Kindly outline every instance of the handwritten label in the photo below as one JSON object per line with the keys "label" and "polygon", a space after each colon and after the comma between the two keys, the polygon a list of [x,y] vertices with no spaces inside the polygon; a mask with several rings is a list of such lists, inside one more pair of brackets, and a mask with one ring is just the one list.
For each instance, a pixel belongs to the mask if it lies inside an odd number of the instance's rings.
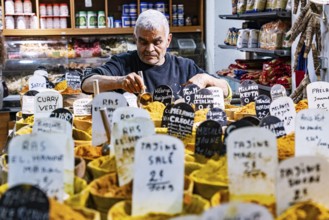
{"label": "handwritten label", "polygon": [[51,112],[58,108],[62,108],[63,106],[63,99],[61,94],[60,94],[56,91],[44,91],[46,92],[41,92],[35,95],[34,113],[36,118],[47,117],[51,114]]}
{"label": "handwritten label", "polygon": [[265,117],[269,114],[270,110],[269,110],[270,108],[271,100],[268,96],[264,95],[259,95],[255,100],[255,106],[256,114],[259,119],[261,119]]}
{"label": "handwritten label", "polygon": [[39,119],[35,119],[32,134],[42,134],[46,133],[50,134],[54,134],[54,133],[66,135],[67,141],[65,149],[64,166],[65,171],[64,176],[64,191],[70,195],[74,195],[74,142],[72,138],[72,125],[67,121],[62,119],[56,118],[41,118]]}
{"label": "handwritten label", "polygon": [[0,203],[0,215],[1,219],[12,220],[36,220],[34,219],[43,220],[49,220],[49,210],[50,208],[49,201],[45,193],[36,187],[31,185],[17,185],[7,190],[1,198]]}
{"label": "handwritten label", "polygon": [[179,138],[184,138],[188,135],[192,134],[193,125],[194,121],[194,112],[193,108],[189,105],[185,103],[180,103],[175,105],[170,109],[170,113],[168,127],[168,134],[171,135],[175,136]]}
{"label": "handwritten label", "polygon": [[73,102],[73,111],[74,115],[79,116],[86,116],[91,115],[92,101],[92,99],[88,98],[81,98],[83,99],[78,99]]}
{"label": "handwritten label", "polygon": [[225,111],[220,108],[214,108],[210,109],[207,113],[207,120],[213,120],[217,122],[222,126],[226,126],[227,124],[227,117]]}
{"label": "handwritten label", "polygon": [[280,97],[273,101],[270,106],[270,114],[277,117],[284,122],[284,125],[286,133],[288,134],[294,131],[295,129],[295,121],[296,113],[293,101],[290,97]]}
{"label": "handwritten label", "polygon": [[127,101],[129,107],[138,107],[137,102],[137,96],[134,94],[132,93],[127,92],[123,93],[123,95]]}
{"label": "handwritten label", "polygon": [[194,103],[195,105],[196,110],[205,109],[207,108],[210,109],[214,107],[214,99],[213,95],[211,91],[205,88],[204,89],[200,89],[195,95]]}
{"label": "handwritten label", "polygon": [[33,74],[35,76],[40,76],[48,78],[48,72],[47,71],[42,69],[37,69],[39,70],[35,70]]}
{"label": "handwritten label", "polygon": [[298,157],[290,158],[285,160],[280,163],[276,172],[276,183],[277,213],[278,215],[295,203],[300,202],[309,201],[313,201],[317,203],[321,204],[328,208],[329,204],[328,198],[329,194],[327,189],[327,185],[329,181],[329,177],[328,174],[329,170],[328,168],[329,164],[325,159],[321,157],[309,156]]}
{"label": "handwritten label", "polygon": [[154,101],[158,101],[162,103],[166,106],[169,104],[171,104],[173,99],[173,92],[171,87],[167,85],[161,85],[157,87],[156,87],[153,93],[153,99]]}
{"label": "handwritten label", "polygon": [[183,97],[185,101],[185,103],[189,104],[193,104],[194,103],[194,99],[195,95],[200,88],[200,87],[194,84],[188,84],[190,85],[186,85],[183,89]]}
{"label": "handwritten label", "polygon": [[304,109],[297,113],[296,120],[295,143],[295,152],[296,156],[305,155],[322,155],[329,159],[329,138],[328,134],[329,126],[329,113],[322,109]]}
{"label": "handwritten label", "polygon": [[138,140],[136,146],[136,159],[134,165],[133,200],[132,201],[132,215],[143,215],[152,212],[156,212],[174,214],[182,212],[184,184],[184,144],[179,139],[166,135],[152,135]]}
{"label": "handwritten label", "polygon": [[286,135],[286,131],[285,130],[283,121],[282,121],[278,118],[274,116],[268,116],[264,118],[263,118],[259,126],[269,130],[273,132],[276,136],[278,138]]}
{"label": "handwritten label", "polygon": [[214,207],[207,210],[202,216],[200,220],[219,220],[217,219],[226,220],[273,220],[273,217],[271,213],[263,206],[251,203],[246,203],[232,202],[230,203],[222,204],[219,206]]}
{"label": "handwritten label", "polygon": [[213,95],[213,100],[214,102],[213,107],[219,108],[224,110],[225,109],[224,94],[222,89],[218,87],[207,87],[207,89],[211,91]]}
{"label": "handwritten label", "polygon": [[49,117],[52,118],[57,118],[62,119],[67,121],[71,124],[73,123],[72,120],[73,122],[73,117],[72,113],[68,110],[63,108],[58,108],[51,112],[51,113]]}
{"label": "handwritten label", "polygon": [[329,110],[329,83],[327,82],[313,82],[308,85],[307,86],[307,90],[308,108],[311,109],[320,109]]}
{"label": "handwritten label", "polygon": [[[267,197],[268,201],[272,200],[275,204],[274,192],[275,194],[275,173],[278,161],[276,137],[272,132],[265,129],[266,128],[252,127],[247,128],[242,128],[234,131],[228,136],[227,141],[228,176],[230,180],[229,183],[230,201],[244,201],[248,196],[260,195],[260,197]],[[261,199],[256,197],[252,199],[261,203]]]}
{"label": "handwritten label", "polygon": [[22,97],[22,114],[34,114],[34,105],[35,95],[39,92],[34,90],[29,90],[29,91],[25,93]]}
{"label": "handwritten label", "polygon": [[118,107],[113,113],[112,120],[112,124],[116,123],[120,123],[123,120],[127,120],[127,119],[139,117],[144,118],[151,119],[150,116],[149,112],[144,109],[139,108],[135,107]]}
{"label": "handwritten label", "polygon": [[254,101],[257,96],[258,98],[259,92],[258,84],[251,80],[246,80],[242,82],[239,87],[238,90],[240,94],[240,97],[242,105],[245,105],[249,103]]}
{"label": "handwritten label", "polygon": [[137,117],[129,119],[113,124],[111,140],[111,144],[114,148],[117,167],[119,179],[119,184],[120,186],[124,185],[128,183],[132,180],[134,171],[133,167],[134,161],[135,145],[138,139],[155,133],[155,129],[153,121],[149,119],[145,118],[138,118]]}
{"label": "handwritten label", "polygon": [[72,88],[74,90],[80,89],[81,83],[81,74],[76,70],[71,70],[65,74],[65,78],[67,82],[68,87]]}
{"label": "handwritten label", "polygon": [[285,97],[287,96],[285,87],[282,85],[280,84],[276,84],[272,86],[270,92],[272,101],[273,100],[275,100],[280,97]]}
{"label": "handwritten label", "polygon": [[92,104],[93,108],[92,113],[92,145],[95,146],[100,145],[108,141],[106,134],[105,127],[104,129],[102,118],[101,119],[100,109],[101,109],[105,107],[107,111],[109,123],[112,124],[112,118],[114,110],[119,107],[125,107],[127,106],[127,102],[123,95],[115,92],[104,92],[106,93],[101,93],[94,97]]}
{"label": "handwritten label", "polygon": [[46,85],[46,78],[44,76],[34,75],[36,76],[31,76],[28,81],[29,86],[29,90],[37,90],[37,91],[41,89],[45,89],[47,88]]}
{"label": "handwritten label", "polygon": [[171,109],[174,105],[172,104],[170,104],[166,106],[164,110],[162,119],[161,123],[161,127],[168,127],[168,124],[170,120],[170,113]]}
{"label": "handwritten label", "polygon": [[212,120],[206,120],[199,125],[196,131],[195,152],[196,154],[200,154],[208,158],[210,158],[216,154],[219,155],[223,155],[222,133],[222,129],[221,125],[217,122]]}
{"label": "handwritten label", "polygon": [[9,156],[8,183],[9,187],[19,184],[31,184],[37,186],[47,193],[48,197],[55,197],[62,201],[64,193],[64,159],[66,152],[67,136],[62,134],[26,134],[28,135],[17,136],[12,139],[9,145]]}

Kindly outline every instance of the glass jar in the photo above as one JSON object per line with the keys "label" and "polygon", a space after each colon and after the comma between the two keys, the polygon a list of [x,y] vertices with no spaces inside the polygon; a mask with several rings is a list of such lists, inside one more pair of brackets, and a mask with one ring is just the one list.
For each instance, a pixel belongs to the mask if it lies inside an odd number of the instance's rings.
{"label": "glass jar", "polygon": [[97,24],[98,28],[104,28],[106,27],[105,12],[103,11],[98,11],[98,19]]}
{"label": "glass jar", "polygon": [[87,27],[90,28],[96,28],[97,24],[97,17],[96,12],[92,11],[88,11],[87,14]]}
{"label": "glass jar", "polygon": [[46,29],[53,29],[53,18],[49,17],[47,17],[46,20]]}
{"label": "glass jar", "polygon": [[5,25],[6,29],[15,29],[15,25],[14,18],[13,16],[5,16]]}
{"label": "glass jar", "polygon": [[61,17],[60,20],[60,28],[65,29],[67,28],[67,18],[63,17]]}
{"label": "glass jar", "polygon": [[40,29],[46,29],[46,18],[40,18]]}
{"label": "glass jar", "polygon": [[19,29],[26,29],[26,21],[24,17],[25,16],[17,16],[16,21],[16,28]]}
{"label": "glass jar", "polygon": [[60,8],[59,4],[55,4],[57,3],[53,4],[53,15],[56,16],[60,16]]}
{"label": "glass jar", "polygon": [[47,16],[52,16],[53,14],[53,8],[52,4],[47,4],[46,7],[47,12]]}
{"label": "glass jar", "polygon": [[68,16],[69,14],[68,8],[68,4],[66,3],[61,3],[60,6],[60,16]]}
{"label": "glass jar", "polygon": [[40,16],[46,16],[47,14],[46,8],[46,4],[42,4],[44,3],[40,4],[39,8],[40,14]]}
{"label": "glass jar", "polygon": [[15,0],[14,6],[15,8],[15,13],[23,13],[23,4],[21,0]]}
{"label": "glass jar", "polygon": [[87,15],[85,11],[80,11],[79,14],[79,28],[82,28],[83,29],[87,27]]}
{"label": "glass jar", "polygon": [[15,12],[14,5],[14,1],[12,0],[6,0],[5,3],[5,14],[14,14]]}
{"label": "glass jar", "polygon": [[32,5],[31,0],[24,0],[23,5],[23,9],[24,13],[32,13]]}
{"label": "glass jar", "polygon": [[58,17],[54,17],[53,20],[53,28],[55,29],[59,29],[60,27],[60,18]]}

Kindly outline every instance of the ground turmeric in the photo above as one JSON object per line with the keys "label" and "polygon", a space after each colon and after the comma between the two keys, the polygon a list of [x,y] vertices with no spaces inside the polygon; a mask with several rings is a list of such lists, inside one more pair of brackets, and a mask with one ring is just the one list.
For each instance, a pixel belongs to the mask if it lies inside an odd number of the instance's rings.
{"label": "ground turmeric", "polygon": [[255,102],[250,102],[250,103],[246,105],[241,107],[234,112],[242,114],[247,114],[256,115],[255,104]]}
{"label": "ground turmeric", "polygon": [[194,123],[201,122],[205,121],[207,118],[207,114],[209,110],[207,107],[206,109],[202,109],[195,111],[194,119]]}
{"label": "ground turmeric", "polygon": [[74,149],[75,151],[75,156],[79,156],[85,158],[83,157],[90,158],[94,158],[94,159],[99,157],[102,156],[102,148],[100,147],[86,146],[83,145],[79,146]]}
{"label": "ground turmeric", "polygon": [[62,204],[53,199],[49,199],[50,205],[50,214],[49,219],[52,220],[86,220],[83,215],[75,211],[70,207],[64,204]]}
{"label": "ground turmeric", "polygon": [[64,80],[60,82],[55,85],[55,90],[60,91],[61,91],[65,90],[68,86],[67,87],[67,82],[68,81]]}
{"label": "ground turmeric", "polygon": [[149,112],[150,116],[153,121],[160,120],[162,120],[164,110],[166,106],[162,103],[158,101],[153,101],[155,102],[152,102],[147,105],[143,106],[143,109],[147,110]]}
{"label": "ground turmeric", "polygon": [[33,124],[34,122],[34,115],[30,115],[32,116],[28,116],[28,117],[24,119],[23,123],[29,124]]}
{"label": "ground turmeric", "polygon": [[295,133],[291,133],[289,134],[281,137],[277,139],[278,155],[279,159],[282,160],[291,157],[293,157],[295,153]]}
{"label": "ground turmeric", "polygon": [[228,174],[227,161],[226,157],[222,157],[218,160],[214,160],[210,159],[203,167],[194,173],[193,178],[193,179],[198,181],[199,182],[210,183],[208,184],[214,183],[212,184],[220,183],[224,185],[228,185]]}
{"label": "ground turmeric", "polygon": [[297,112],[298,112],[304,109],[307,109],[308,107],[308,100],[306,99],[302,99],[304,100],[300,100],[295,106],[296,113]]}

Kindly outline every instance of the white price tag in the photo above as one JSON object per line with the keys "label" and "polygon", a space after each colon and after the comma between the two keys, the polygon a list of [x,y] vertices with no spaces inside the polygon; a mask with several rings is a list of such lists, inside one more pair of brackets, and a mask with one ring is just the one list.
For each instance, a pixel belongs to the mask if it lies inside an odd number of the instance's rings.
{"label": "white price tag", "polygon": [[81,98],[83,99],[78,99],[73,102],[73,111],[75,116],[84,116],[91,115],[92,101],[92,99],[88,98]]}
{"label": "white price tag", "polygon": [[155,129],[154,124],[150,119],[142,118],[132,118],[114,124],[111,135],[111,144],[114,148],[117,167],[119,179],[119,185],[121,186],[126,184],[130,182],[133,178],[133,168],[134,160],[135,144],[139,138],[151,135],[155,133]]}
{"label": "white price tag", "polygon": [[143,215],[152,212],[168,213],[173,214],[180,213],[182,212],[184,184],[184,145],[181,140],[167,135],[153,135],[139,139],[136,144],[134,170],[133,194],[132,209],[132,215]]}
{"label": "white price tag", "polygon": [[46,78],[43,76],[37,75],[33,75],[35,76],[31,76],[28,81],[29,86],[29,90],[35,90],[40,91],[38,90],[46,89]]}
{"label": "white price tag", "polygon": [[123,94],[123,95],[127,101],[130,108],[131,107],[138,107],[137,104],[137,96],[134,94],[132,93],[126,92],[124,93]]}
{"label": "white price tag", "polygon": [[272,205],[276,202],[274,196],[275,190],[275,173],[278,161],[276,139],[275,134],[265,128],[253,127],[246,127],[244,128],[240,128],[231,132],[227,139],[227,149],[228,169],[230,201],[249,201],[252,197],[254,201],[263,202],[260,198],[264,198],[271,203],[266,205]]}
{"label": "white price tag", "polygon": [[293,204],[297,202],[312,201],[317,202],[329,208],[329,200],[328,202],[329,193],[327,189],[327,185],[329,181],[329,177],[328,175],[329,169],[329,165],[327,161],[322,157],[310,156],[304,156],[302,157],[296,157],[287,159],[281,162],[278,167],[276,174],[276,185],[277,211],[277,215],[281,214],[281,213]]}
{"label": "white price tag", "polygon": [[35,118],[49,117],[52,111],[58,108],[62,108],[63,106],[63,99],[61,94],[56,91],[44,91],[46,92],[41,92],[37,94],[36,94],[34,102],[34,110]]}
{"label": "white price tag", "polygon": [[308,107],[310,109],[320,109],[329,110],[329,83],[327,82],[314,82],[307,85],[307,89]]}
{"label": "white price tag", "polygon": [[85,0],[85,7],[92,7],[92,0]]}
{"label": "white price tag", "polygon": [[144,109],[139,108],[135,107],[118,107],[113,113],[112,121],[112,125],[115,123],[119,123],[123,120],[126,120],[132,118],[139,117],[144,118],[151,119],[150,116],[149,112]]}
{"label": "white price tag", "polygon": [[284,123],[284,127],[287,134],[292,133],[295,129],[295,121],[296,113],[293,101],[290,97],[280,97],[271,102],[270,109],[270,115],[275,116],[280,119]]}
{"label": "white price tag", "polygon": [[104,92],[106,93],[101,93],[99,94],[93,99],[92,104],[92,137],[92,145],[95,146],[100,145],[106,142],[107,140],[106,132],[103,123],[100,112],[100,109],[105,107],[107,111],[109,123],[111,124],[112,122],[112,116],[115,109],[119,107],[125,107],[127,106],[127,102],[123,95],[115,92]]}
{"label": "white price tag", "polygon": [[207,87],[207,89],[211,91],[213,95],[214,107],[215,107],[219,108],[223,110],[225,109],[224,94],[222,89],[218,87]]}

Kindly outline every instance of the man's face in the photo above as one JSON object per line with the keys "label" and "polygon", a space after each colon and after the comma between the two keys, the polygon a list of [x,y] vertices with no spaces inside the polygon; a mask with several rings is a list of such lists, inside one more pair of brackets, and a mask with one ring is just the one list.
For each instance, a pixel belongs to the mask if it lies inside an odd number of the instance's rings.
{"label": "man's face", "polygon": [[171,41],[171,35],[170,33],[168,37],[166,37],[165,32],[165,27],[164,29],[163,27],[158,30],[145,30],[140,28],[136,30],[136,34],[137,50],[139,57],[142,61],[143,62],[150,65],[161,65],[164,63],[165,59],[166,50],[169,46]]}

